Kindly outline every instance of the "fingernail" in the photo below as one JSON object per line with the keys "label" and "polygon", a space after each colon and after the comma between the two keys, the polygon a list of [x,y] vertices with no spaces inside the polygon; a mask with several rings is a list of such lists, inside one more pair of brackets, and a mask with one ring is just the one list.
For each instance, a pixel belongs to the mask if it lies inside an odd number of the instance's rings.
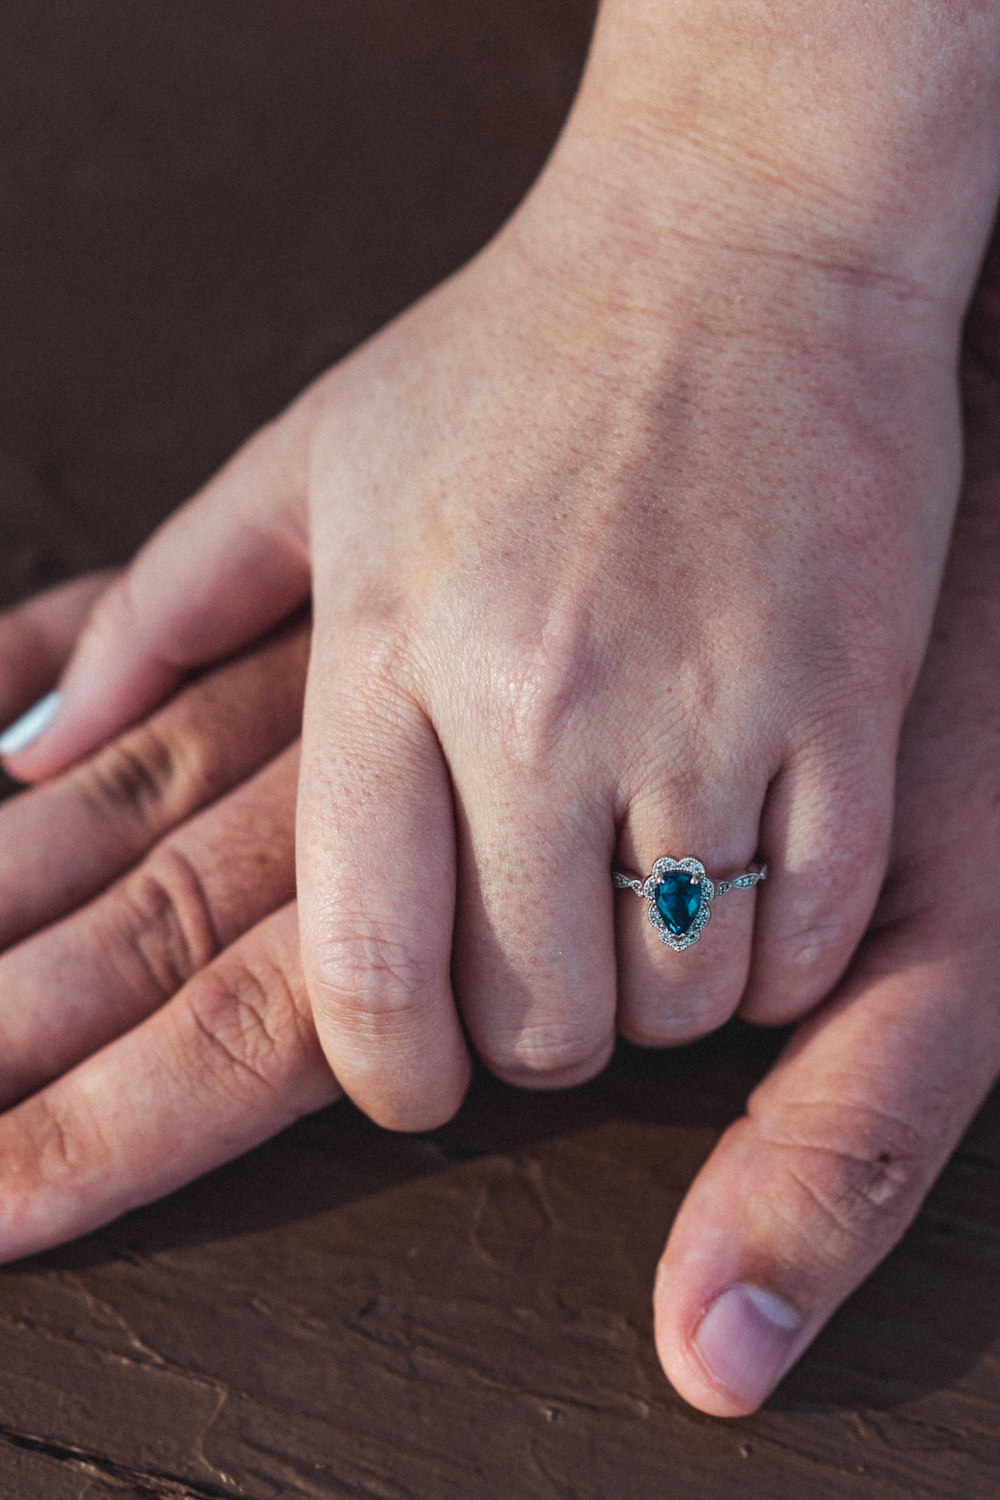
{"label": "fingernail", "polygon": [[796,1337],[802,1326],[802,1320],[792,1307],[776,1295],[751,1284],[736,1284],[721,1294],[705,1314],[694,1336],[694,1346],[712,1379],[743,1401],[756,1406],[764,1401],[780,1378]]}
{"label": "fingernail", "polygon": [[4,732],[0,737],[0,756],[13,754],[25,748],[39,737],[51,723],[60,707],[61,695],[57,692],[52,692],[38,702]]}

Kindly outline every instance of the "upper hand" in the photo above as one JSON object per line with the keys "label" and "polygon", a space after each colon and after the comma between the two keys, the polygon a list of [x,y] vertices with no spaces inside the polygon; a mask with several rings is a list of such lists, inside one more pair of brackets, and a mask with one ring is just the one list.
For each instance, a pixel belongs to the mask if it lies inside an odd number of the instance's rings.
{"label": "upper hand", "polygon": [[[72,1238],[219,1165],[339,1094],[311,1024],[289,895],[294,764],[279,748],[295,734],[304,642],[292,636],[194,684],[134,734],[49,786],[28,793],[0,811],[9,863],[0,886],[1,942],[26,937],[0,960],[0,987],[12,1001],[3,1017],[0,1134],[0,1258],[10,1260]],[[892,877],[856,967],[838,995],[805,1024],[706,1165],[684,1203],[668,1243],[656,1289],[657,1341],[665,1369],[685,1398],[707,1411],[729,1416],[754,1409],[842,1300],[898,1239],[1000,1066],[996,910],[1000,892],[996,775],[1000,693],[991,646],[1000,624],[995,585],[1000,561],[1000,468],[990,443],[1000,410],[997,377],[980,373],[975,386],[969,488],[933,642],[904,735]],[[21,702],[61,660],[89,591],[86,585],[3,620],[0,635],[5,681],[20,680]],[[751,1284],[757,1310],[786,1306],[778,1328],[740,1318],[737,1283]],[[221,721],[231,730],[222,749],[210,730]],[[77,1003],[67,1007],[66,972]]]}
{"label": "upper hand", "polygon": [[[49,777],[149,710],[193,667],[220,658],[314,594],[315,627],[307,697],[297,839],[303,966],[316,1026],[328,1062],[350,1095],[384,1125],[427,1128],[453,1113],[469,1078],[464,1032],[499,1075],[524,1085],[579,1082],[605,1065],[617,1030],[642,1043],[684,1042],[734,1013],[781,1022],[805,1013],[837,982],[870,916],[885,869],[898,727],[922,654],[947,537],[958,472],[957,402],[943,313],[929,293],[882,279],[807,261],[803,267],[679,242],[644,280],[642,243],[588,244],[570,265],[555,247],[573,218],[566,175],[550,179],[478,260],[312,387],[161,531],[97,604],[63,681],[61,709],[44,735],[9,759],[17,775]],[[613,896],[612,861],[645,875],[658,854],[696,855],[714,876],[742,871],[760,850],[772,870],[765,887],[725,897],[696,949],[678,956],[661,944],[632,895]]]}

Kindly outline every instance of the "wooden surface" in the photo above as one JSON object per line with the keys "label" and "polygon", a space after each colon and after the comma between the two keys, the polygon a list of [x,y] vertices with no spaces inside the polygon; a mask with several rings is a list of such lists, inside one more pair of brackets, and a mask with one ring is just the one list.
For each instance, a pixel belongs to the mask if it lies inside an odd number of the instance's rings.
{"label": "wooden surface", "polygon": [[[458,1120],[437,1135],[404,1139],[376,1130],[345,1104],[311,1118],[241,1161],[79,1243],[0,1271],[0,1497],[4,1500],[91,1500],[91,1496],[507,1500],[744,1500],[908,1500],[1000,1494],[1000,1098],[990,1100],[899,1251],[839,1314],[761,1416],[725,1424],[686,1409],[658,1372],[649,1323],[654,1262],[686,1185],[782,1039],[735,1025],[700,1046],[661,1056],[625,1049],[602,1080],[564,1095],[523,1095],[482,1077]],[[122,557],[251,430],[326,365],[479,246],[512,207],[544,160],[572,94],[590,31],[590,0],[180,0],[154,7],[127,0],[6,0],[0,28],[0,590],[6,599],[89,564]]]}

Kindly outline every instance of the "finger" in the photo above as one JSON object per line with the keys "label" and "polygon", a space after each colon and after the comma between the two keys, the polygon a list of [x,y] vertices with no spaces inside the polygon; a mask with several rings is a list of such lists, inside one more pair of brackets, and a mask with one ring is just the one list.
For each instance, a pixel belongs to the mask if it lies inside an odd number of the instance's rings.
{"label": "finger", "polygon": [[0,837],[5,855],[0,867],[0,947],[7,946],[78,906],[139,860],[162,836],[258,769],[295,739],[300,728],[309,628],[302,622],[279,630],[266,644],[193,682],[150,719],[62,777],[12,799],[0,809]]}
{"label": "finger", "polygon": [[0,613],[0,722],[9,722],[50,689],[69,658],[81,629],[96,600],[116,575],[112,569],[69,581],[32,597]]}
{"label": "finger", "polygon": [[[706,1034],[730,1017],[740,1002],[749,974],[755,919],[756,889],[736,889],[707,903],[708,921],[699,933],[697,908],[709,895],[689,872],[665,870],[654,907],[677,942],[697,934],[691,945],[678,952],[668,945],[650,919],[648,900],[626,889],[617,893],[617,938],[620,980],[619,1029],[626,1038],[642,1046],[678,1045]],[[713,893],[720,878],[745,872],[757,854],[758,823],[767,777],[745,766],[738,776],[728,767],[711,768],[705,755],[691,775],[670,767],[631,795],[615,865],[645,880],[659,857],[694,858],[705,867]]]}
{"label": "finger", "polygon": [[298,1119],[334,1101],[340,1095],[315,1036],[300,975],[295,909],[289,906],[262,923],[197,976],[166,1007],[0,1118],[0,1260],[9,1261],[81,1235],[140,1205],[153,1201],[259,1144]]}
{"label": "finger", "polygon": [[609,873],[615,834],[609,799],[596,788],[569,790],[569,780],[554,767],[516,776],[517,766],[499,760],[487,766],[466,764],[455,772],[460,851],[454,966],[455,984],[460,1007],[477,1052],[496,1074],[513,1083],[530,1087],[564,1087],[592,1078],[606,1066],[615,1044],[616,982],[612,886]]}
{"label": "finger", "polygon": [[995,952],[977,966],[964,966],[951,952],[914,952],[913,932],[896,928],[894,938],[873,940],[856,977],[842,997],[804,1024],[777,1066],[749,1100],[747,1116],[727,1131],[687,1195],[670,1235],[658,1274],[655,1299],[657,1345],[665,1371],[680,1393],[697,1408],[721,1416],[746,1414],[758,1408],[838,1306],[898,1241],[991,1084],[1000,1054],[997,1006],[981,1004],[982,993],[995,989]]}
{"label": "finger", "polygon": [[303,418],[294,407],[289,415],[254,436],[208,485],[161,528],[136,558],[99,597],[56,692],[0,736],[0,750],[13,774],[26,781],[48,777],[88,754],[162,702],[190,670],[218,660],[276,624],[304,601],[310,587],[304,529]]}
{"label": "finger", "polygon": [[142,1020],[171,997],[221,951],[294,897],[294,822],[299,750],[295,745],[265,769],[160,842],[139,865],[88,905],[8,952],[0,961],[0,1108],[24,1098]]}
{"label": "finger", "polygon": [[418,1130],[440,1125],[455,1112],[469,1081],[469,1062],[451,990],[449,971],[455,898],[455,864],[453,814],[448,774],[434,730],[416,700],[394,677],[393,667],[375,651],[350,651],[345,635],[338,633],[338,647],[313,651],[307,695],[298,824],[298,880],[305,971],[316,1027],[328,1061],[348,1095],[377,1122],[394,1129]]}
{"label": "finger", "polygon": [[752,968],[740,1015],[761,1024],[783,1024],[801,1017],[829,994],[846,969],[872,915],[886,870],[893,803],[894,765],[890,750],[898,741],[898,726],[887,726],[873,713],[871,722],[846,740],[848,749],[833,742],[791,758],[777,778],[767,799],[761,830],[761,847],[770,869],[760,889]]}

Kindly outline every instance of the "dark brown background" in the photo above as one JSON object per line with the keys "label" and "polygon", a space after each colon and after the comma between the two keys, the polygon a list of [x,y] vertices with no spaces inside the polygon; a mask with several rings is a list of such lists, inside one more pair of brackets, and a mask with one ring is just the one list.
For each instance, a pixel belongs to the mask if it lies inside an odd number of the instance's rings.
{"label": "dark brown background", "polygon": [[[134,1496],[566,1500],[675,1496],[688,1500],[995,1496],[1000,1490],[1000,1099],[988,1104],[901,1249],[839,1314],[763,1415],[730,1425],[692,1413],[667,1388],[652,1352],[649,1305],[654,1262],[685,1186],[780,1041],[736,1026],[698,1047],[661,1057],[625,1050],[603,1080],[562,1096],[525,1096],[482,1078],[457,1122],[431,1138],[397,1138],[375,1130],[347,1105],[317,1115],[238,1163],[78,1244],[0,1271],[0,1497],[21,1500]],[[6,599],[93,563],[122,558],[232,447],[317,372],[477,248],[512,208],[543,162],[573,93],[592,23],[592,0],[171,0],[6,0],[0,14],[0,588]]]}

